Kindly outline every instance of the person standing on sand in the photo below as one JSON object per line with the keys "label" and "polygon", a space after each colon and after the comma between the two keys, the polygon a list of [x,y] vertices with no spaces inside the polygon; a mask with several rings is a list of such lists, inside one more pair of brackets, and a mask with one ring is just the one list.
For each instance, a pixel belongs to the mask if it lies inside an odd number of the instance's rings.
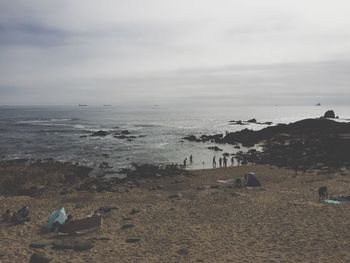
{"label": "person standing on sand", "polygon": [[226,167],[227,167],[227,159],[225,155],[223,158],[223,166]]}
{"label": "person standing on sand", "polygon": [[220,156],[219,161],[219,166],[221,169],[222,165],[222,158]]}
{"label": "person standing on sand", "polygon": [[190,164],[194,163],[193,162],[193,157],[191,153],[190,158]]}
{"label": "person standing on sand", "polygon": [[185,158],[183,162],[183,166],[186,167],[187,163],[187,158]]}
{"label": "person standing on sand", "polygon": [[231,160],[231,166],[234,166],[234,157],[232,155]]}
{"label": "person standing on sand", "polygon": [[213,159],[213,168],[216,168],[216,156],[214,156]]}

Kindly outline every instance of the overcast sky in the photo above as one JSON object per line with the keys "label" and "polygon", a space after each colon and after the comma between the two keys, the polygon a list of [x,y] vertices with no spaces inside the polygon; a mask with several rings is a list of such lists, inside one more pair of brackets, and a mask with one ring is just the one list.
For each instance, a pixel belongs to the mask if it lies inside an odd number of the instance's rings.
{"label": "overcast sky", "polygon": [[276,103],[279,99],[291,103],[346,103],[350,98],[350,0],[208,0],[101,0],[97,1],[79,0],[0,0],[0,105],[62,105],[82,103],[95,104],[115,104],[134,101],[156,101],[165,98],[238,98],[242,101],[260,100],[269,103]]}

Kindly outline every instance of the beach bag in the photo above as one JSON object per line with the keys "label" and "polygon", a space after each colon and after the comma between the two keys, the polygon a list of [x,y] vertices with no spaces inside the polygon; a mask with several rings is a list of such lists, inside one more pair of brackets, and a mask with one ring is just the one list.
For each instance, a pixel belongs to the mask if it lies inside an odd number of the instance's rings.
{"label": "beach bag", "polygon": [[53,226],[57,223],[61,225],[64,224],[67,219],[67,216],[64,207],[62,207],[52,212],[48,218],[47,228],[49,232],[53,230]]}

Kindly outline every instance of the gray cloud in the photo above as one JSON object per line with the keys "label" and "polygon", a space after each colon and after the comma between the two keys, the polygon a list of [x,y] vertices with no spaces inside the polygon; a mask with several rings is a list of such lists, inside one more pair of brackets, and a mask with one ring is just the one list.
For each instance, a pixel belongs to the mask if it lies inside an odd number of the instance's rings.
{"label": "gray cloud", "polygon": [[[285,96],[291,103],[300,101],[295,96],[309,98],[322,96],[336,102],[338,97],[348,96],[350,53],[350,18],[347,13],[350,5],[346,0],[339,0],[334,3],[324,0],[311,0],[301,3],[290,0],[209,1],[157,0],[142,1],[130,0],[87,2],[82,0],[42,1],[0,0],[0,87],[14,87],[10,93],[8,89],[0,89],[0,104],[30,104],[44,102],[57,104],[78,103],[84,100],[90,103],[118,103],[122,101],[161,99],[165,97],[232,97],[239,96],[248,102],[254,93],[256,98],[268,95],[271,100]],[[70,93],[69,99],[64,97]]]}

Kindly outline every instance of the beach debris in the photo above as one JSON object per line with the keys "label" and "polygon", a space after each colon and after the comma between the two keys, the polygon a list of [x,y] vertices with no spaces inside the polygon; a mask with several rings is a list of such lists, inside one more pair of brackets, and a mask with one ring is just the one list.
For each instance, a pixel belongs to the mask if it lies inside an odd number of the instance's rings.
{"label": "beach debris", "polygon": [[104,214],[112,212],[113,210],[117,210],[120,208],[116,206],[102,206],[104,207],[100,207],[97,211],[98,212]]}
{"label": "beach debris", "polygon": [[140,212],[140,209],[136,208],[133,208],[131,212],[129,213],[132,215],[136,214]]}
{"label": "beach debris", "polygon": [[215,180],[220,183],[231,184],[233,183],[233,179],[230,179],[226,180]]}
{"label": "beach debris", "polygon": [[331,199],[327,199],[321,200],[324,202],[330,204],[339,204],[347,202],[350,202],[350,196],[341,196],[343,195],[336,197],[329,198]]}
{"label": "beach debris", "polygon": [[172,199],[180,199],[184,196],[180,193],[175,193],[177,194],[170,195],[169,198]]}
{"label": "beach debris", "polygon": [[93,248],[95,244],[93,240],[89,239],[87,240],[62,240],[54,241],[53,244],[53,248],[58,250],[62,250],[71,249],[77,251],[82,251],[87,250]]}
{"label": "beach debris", "polygon": [[209,186],[199,186],[198,185],[197,190],[208,190],[209,188]]}
{"label": "beach debris", "polygon": [[242,181],[240,177],[236,177],[234,181],[235,187],[237,188],[241,188],[242,186]]}
{"label": "beach debris", "polygon": [[182,248],[176,251],[179,255],[185,256],[189,254],[189,253],[188,249],[184,248]]}
{"label": "beach debris", "polygon": [[48,231],[52,231],[57,230],[58,226],[64,224],[68,217],[67,216],[64,207],[60,207],[60,208],[52,212],[48,218],[48,220],[47,227]]}
{"label": "beach debris", "polygon": [[322,202],[330,204],[341,204],[342,202],[335,200],[328,199],[324,199],[323,201],[322,199]]}
{"label": "beach debris", "polygon": [[33,242],[28,246],[31,248],[44,248],[52,244],[53,244],[53,240],[41,240]]}
{"label": "beach debris", "polygon": [[130,237],[132,238],[127,238],[126,241],[126,243],[136,243],[141,241],[141,238],[135,237]]}
{"label": "beach debris", "polygon": [[121,228],[122,230],[129,229],[135,227],[135,225],[133,224],[124,224]]}
{"label": "beach debris", "polygon": [[11,221],[12,215],[11,216],[11,212],[8,208],[2,216],[2,221],[8,223],[12,222]]}
{"label": "beach debris", "polygon": [[38,252],[34,253],[30,258],[29,263],[47,263],[53,260],[53,258],[49,255],[44,253]]}
{"label": "beach debris", "polygon": [[98,214],[94,213],[91,217],[88,217],[81,219],[76,220],[68,221],[62,225],[60,225],[58,229],[58,233],[61,235],[79,235],[94,231],[100,229],[102,225],[102,216]]}

